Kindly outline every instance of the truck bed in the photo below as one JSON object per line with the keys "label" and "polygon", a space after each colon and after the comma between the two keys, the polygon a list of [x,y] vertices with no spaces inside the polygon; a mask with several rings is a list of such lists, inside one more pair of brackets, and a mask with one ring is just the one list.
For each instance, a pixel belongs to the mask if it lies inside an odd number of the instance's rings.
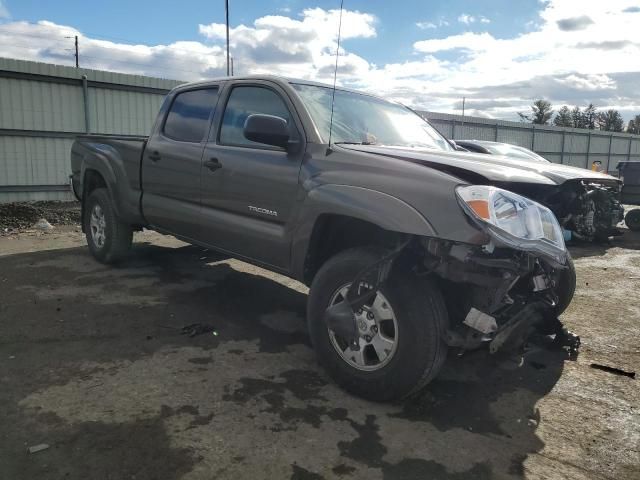
{"label": "truck bed", "polygon": [[72,146],[71,152],[72,182],[73,191],[78,200],[82,199],[85,170],[95,169],[100,172],[99,163],[104,165],[113,173],[107,181],[116,201],[119,215],[134,224],[142,221],[143,216],[139,206],[142,193],[141,182],[141,160],[148,138],[147,136],[93,135],[83,135],[77,137]]}
{"label": "truck bed", "polygon": [[140,191],[140,173],[141,157],[148,138],[147,136],[89,135],[83,135],[77,137],[72,147],[71,154],[72,182],[74,193],[79,200],[82,196],[82,190],[77,188],[83,183],[80,177],[83,159],[88,153],[97,154],[105,154],[111,157],[119,157],[125,172],[130,188]]}

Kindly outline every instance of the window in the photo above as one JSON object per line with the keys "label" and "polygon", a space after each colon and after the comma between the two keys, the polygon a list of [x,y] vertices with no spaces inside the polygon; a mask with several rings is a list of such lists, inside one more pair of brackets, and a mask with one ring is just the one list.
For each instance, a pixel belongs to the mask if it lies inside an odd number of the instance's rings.
{"label": "window", "polygon": [[[425,148],[448,151],[453,149],[447,140],[426,121],[412,111],[400,105],[372,96],[338,89],[334,92],[332,88],[311,85],[293,84],[319,130],[325,142],[329,139],[330,126],[332,143],[355,143],[418,148]],[[333,104],[333,121],[331,125],[332,111]]]}
{"label": "window", "polygon": [[[225,144],[267,147],[263,144],[251,141],[245,138],[243,132],[245,121],[250,114],[267,114],[284,118],[292,129],[291,120],[289,112],[282,99],[273,91],[267,88],[243,86],[233,88],[223,116],[219,139],[221,144]],[[296,133],[292,130],[292,138]]]}
{"label": "window", "polygon": [[206,132],[209,122],[210,115],[214,108],[217,96],[217,88],[209,88],[207,89],[191,90],[178,94],[175,98],[166,119],[164,127],[164,134],[168,137],[178,141],[199,143],[203,138]]}

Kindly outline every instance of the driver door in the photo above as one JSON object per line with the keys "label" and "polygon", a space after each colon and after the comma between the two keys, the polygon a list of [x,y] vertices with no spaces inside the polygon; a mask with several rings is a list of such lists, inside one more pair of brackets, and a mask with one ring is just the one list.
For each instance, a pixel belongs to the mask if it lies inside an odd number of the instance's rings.
{"label": "driver door", "polygon": [[[299,121],[293,114],[294,110],[285,92],[269,82],[248,81],[232,83],[224,92],[225,106],[217,116],[216,121],[204,150],[201,189],[203,213],[203,236],[207,243],[231,253],[282,269],[288,269],[291,237],[290,227],[294,212],[299,185],[298,180],[304,149]],[[244,137],[243,130],[246,119],[250,114],[267,114],[284,118],[289,126],[291,139],[299,143],[292,151],[250,141]]]}

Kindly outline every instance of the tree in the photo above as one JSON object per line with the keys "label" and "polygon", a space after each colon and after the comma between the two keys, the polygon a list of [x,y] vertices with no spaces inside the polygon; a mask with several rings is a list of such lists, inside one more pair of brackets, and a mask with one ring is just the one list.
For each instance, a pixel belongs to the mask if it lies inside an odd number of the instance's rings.
{"label": "tree", "polygon": [[541,99],[534,101],[531,107],[531,114],[525,114],[518,111],[521,121],[527,121],[536,124],[544,125],[548,124],[553,116],[553,110],[551,105],[548,101]]}
{"label": "tree", "polygon": [[638,134],[640,134],[640,115],[636,115],[633,119],[629,120],[627,128],[627,133]]}
{"label": "tree", "polygon": [[596,109],[591,102],[585,109],[582,113],[583,121],[583,128],[587,128],[592,130],[596,128],[596,125],[598,117],[598,113]]}
{"label": "tree", "polygon": [[573,122],[572,117],[570,109],[566,106],[562,106],[559,110],[554,118],[553,122],[555,126],[564,127],[573,127]]}
{"label": "tree", "polygon": [[583,113],[578,106],[575,106],[571,111],[572,126],[575,128],[585,128],[584,123],[584,118]]}
{"label": "tree", "polygon": [[606,131],[621,132],[623,129],[624,123],[622,118],[620,114],[617,110],[613,109],[606,110],[608,111],[598,113],[597,120],[598,125],[601,130]]}

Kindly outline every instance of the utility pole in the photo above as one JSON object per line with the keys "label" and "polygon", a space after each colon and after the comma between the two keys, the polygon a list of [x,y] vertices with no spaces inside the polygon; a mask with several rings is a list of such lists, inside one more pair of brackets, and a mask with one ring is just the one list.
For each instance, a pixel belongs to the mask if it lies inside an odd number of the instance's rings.
{"label": "utility pole", "polygon": [[75,67],[78,68],[79,68],[79,55],[78,40],[78,36],[76,35],[73,37],[69,36],[65,36],[65,38],[69,39],[74,38],[75,40],[75,55],[74,53],[75,61]]}
{"label": "utility pole", "polygon": [[232,57],[230,57],[231,72],[231,76],[234,76],[234,58]]}
{"label": "utility pole", "polygon": [[230,62],[229,39],[229,4],[228,0],[225,0],[225,4],[226,26],[226,62],[227,76],[231,75],[230,74]]}
{"label": "utility pole", "polygon": [[465,103],[466,99],[463,95],[462,104],[462,119],[461,123],[463,127],[464,126],[464,122],[465,108]]}

